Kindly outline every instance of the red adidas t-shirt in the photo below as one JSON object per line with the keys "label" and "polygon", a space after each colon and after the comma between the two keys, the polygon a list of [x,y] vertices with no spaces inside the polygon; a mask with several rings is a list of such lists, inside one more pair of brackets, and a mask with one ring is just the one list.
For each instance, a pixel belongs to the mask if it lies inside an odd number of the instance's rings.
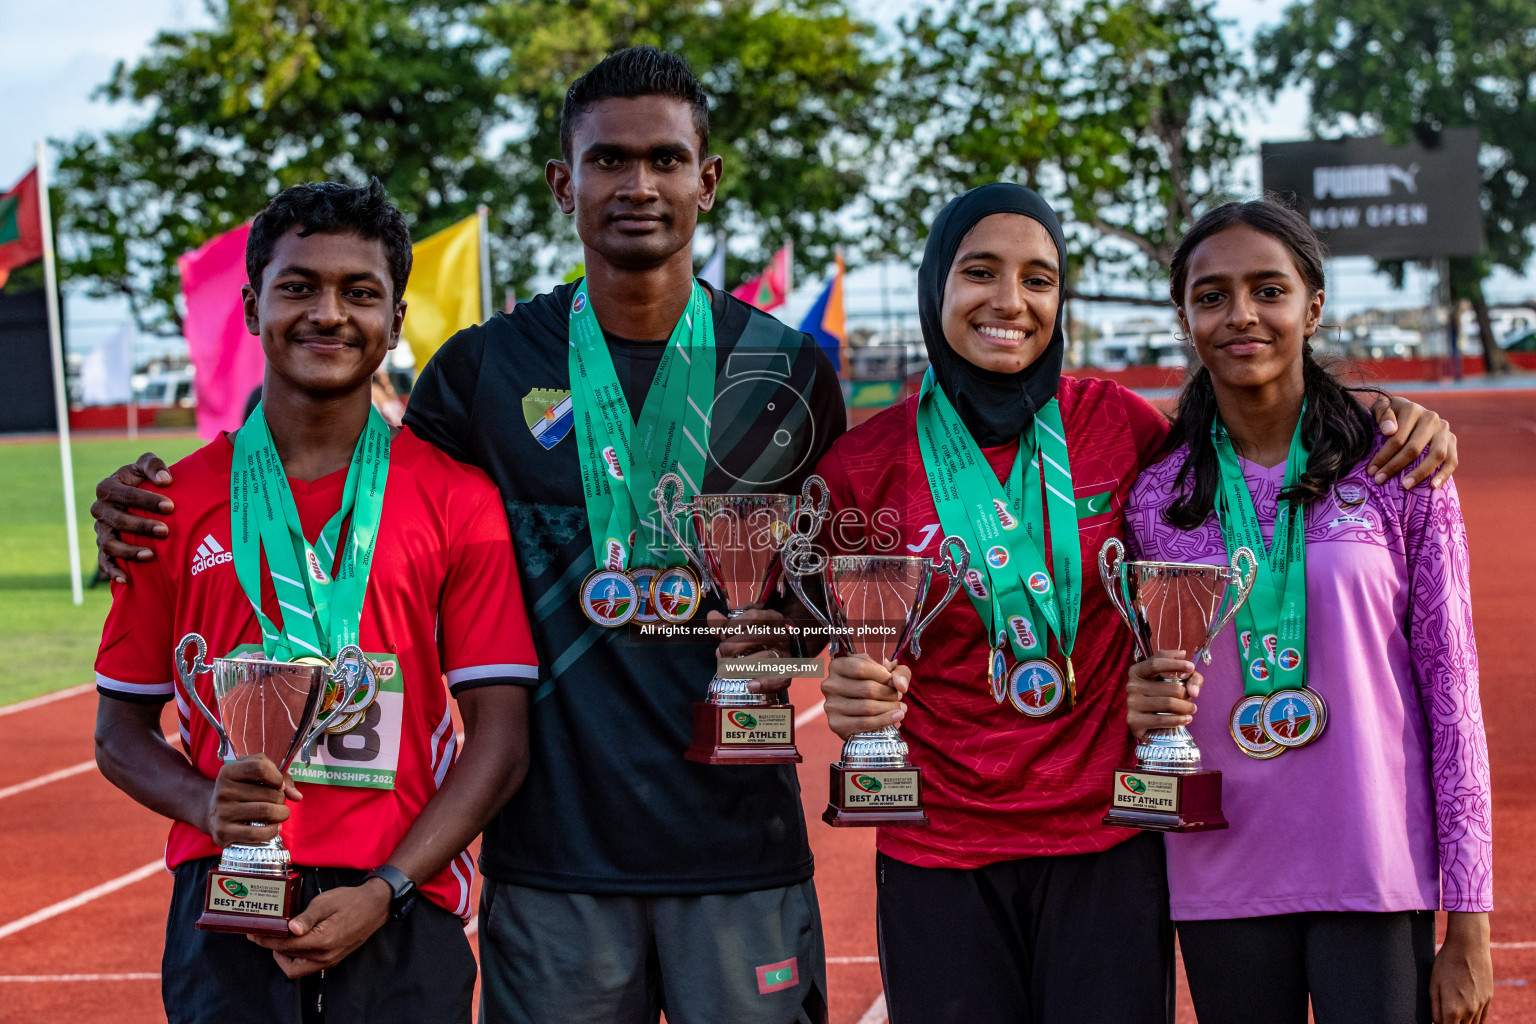
{"label": "red adidas t-shirt", "polygon": [[[1163,416],[1132,392],[1107,380],[1064,377],[1057,393],[1067,436],[1075,496],[1099,511],[1080,518],[1083,590],[1074,660],[1077,706],[1054,720],[1029,720],[1009,703],[995,704],[989,689],[987,633],[963,587],[921,637],[922,658],[901,657],[914,671],[902,730],[913,764],[923,767],[923,802],[932,824],[925,828],[881,828],[877,848],[900,861],[923,867],[974,868],[1009,859],[1099,851],[1131,837],[1132,831],[1100,824],[1109,804],[1111,771],[1124,764],[1131,748],[1125,717],[1124,680],[1132,649],[1132,635],[1109,602],[1097,572],[1097,553],[1107,538],[1122,536],[1124,503],[1140,468],[1150,462],[1169,429]],[[835,512],[823,535],[838,550],[935,555],[944,535],[922,463],[916,424],[916,396],[852,429],[835,443],[817,470],[828,482]],[[1019,448],[1017,443],[983,451],[1001,481],[1006,479]],[[939,580],[928,601],[943,593]]]}
{"label": "red adidas t-shirt", "polygon": [[[290,770],[304,795],[282,827],[282,839],[298,865],[371,869],[385,862],[443,780],[456,755],[457,741],[448,705],[448,691],[491,683],[534,684],[538,672],[504,510],[497,490],[481,471],[458,463],[405,429],[394,439],[378,538],[360,624],[360,640],[380,679],[380,693],[359,726],[343,736],[322,738],[310,766],[297,761]],[[217,736],[186,696],[173,665],[173,647],[189,631],[204,635],[213,658],[261,641],[260,628],[232,564],[229,495],[233,444],[222,436],[172,467],[175,507],[169,539],[145,541],[157,552],[154,561],[127,565],[131,586],[116,585],[96,664],[98,690],[111,698],[176,702],[183,748],[199,771],[212,779],[220,767]],[[341,503],[347,472],[342,470],[314,482],[289,481],[306,535],[314,538]],[[420,888],[429,899],[466,919],[469,914],[473,859],[462,851],[439,876]],[[166,847],[167,867],[221,852],[208,835],[186,823],[174,822]],[[269,579],[263,582],[263,608],[276,623],[281,616]],[[211,672],[196,678],[201,700],[215,710]]]}

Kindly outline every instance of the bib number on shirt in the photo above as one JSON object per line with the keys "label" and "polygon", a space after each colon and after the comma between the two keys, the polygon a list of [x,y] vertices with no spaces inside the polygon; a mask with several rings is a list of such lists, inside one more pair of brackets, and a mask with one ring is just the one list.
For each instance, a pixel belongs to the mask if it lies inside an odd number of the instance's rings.
{"label": "bib number on shirt", "polygon": [[[398,766],[404,708],[404,682],[398,659],[393,654],[367,653],[367,657],[378,681],[378,694],[355,726],[343,734],[323,734],[308,765],[296,759],[288,770],[294,781],[310,784],[393,790]],[[227,656],[263,656],[259,645],[242,645]]]}

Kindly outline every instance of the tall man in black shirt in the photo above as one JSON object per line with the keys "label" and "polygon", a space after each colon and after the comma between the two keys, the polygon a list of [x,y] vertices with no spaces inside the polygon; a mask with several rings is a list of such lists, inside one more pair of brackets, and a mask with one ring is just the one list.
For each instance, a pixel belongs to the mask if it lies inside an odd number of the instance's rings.
{"label": "tall man in black shirt", "polygon": [[[550,161],[546,175],[560,209],[573,215],[585,250],[587,276],[456,335],[429,361],[409,399],[406,426],[459,460],[486,470],[506,501],[542,673],[530,713],[531,753],[528,781],[485,831],[480,862],[486,878],[481,908],[484,1019],[492,1024],[654,1022],[662,1010],[673,1024],[817,1022],[826,1019],[824,951],[796,774],[787,766],[708,766],[685,760],[693,709],[714,670],[715,643],[707,639],[657,639],[594,624],[580,611],[579,589],[598,561],[581,472],[582,424],[572,401],[571,347],[582,285],[631,411],[640,411],[673,331],[693,302],[710,311],[716,371],[712,406],[696,412],[708,426],[700,491],[795,492],[846,422],[836,373],[814,341],[729,296],[694,283],[690,243],[699,213],[712,207],[723,161],[708,154],[708,100],[683,59],[651,48],[631,48],[607,57],[572,85],[561,116],[562,159]],[[168,483],[162,464],[145,460],[103,483],[97,508],[111,527],[148,532],[153,525],[103,506],[149,507],[160,499],[131,486],[151,476]],[[104,561],[145,556],[104,529],[99,532]]]}

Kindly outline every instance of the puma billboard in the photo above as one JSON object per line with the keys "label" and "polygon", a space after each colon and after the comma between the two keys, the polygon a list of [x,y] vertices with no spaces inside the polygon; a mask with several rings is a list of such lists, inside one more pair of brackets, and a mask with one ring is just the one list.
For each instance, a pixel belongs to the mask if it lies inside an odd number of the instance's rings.
{"label": "puma billboard", "polygon": [[1449,129],[1440,133],[1437,144],[1429,148],[1415,141],[1403,146],[1387,146],[1379,136],[1314,142],[1266,143],[1261,148],[1264,190],[1292,204],[1306,216],[1335,256],[1364,255],[1380,259],[1429,258],[1480,254],[1486,246],[1479,196],[1481,176],[1478,164],[1479,139],[1476,129]]}

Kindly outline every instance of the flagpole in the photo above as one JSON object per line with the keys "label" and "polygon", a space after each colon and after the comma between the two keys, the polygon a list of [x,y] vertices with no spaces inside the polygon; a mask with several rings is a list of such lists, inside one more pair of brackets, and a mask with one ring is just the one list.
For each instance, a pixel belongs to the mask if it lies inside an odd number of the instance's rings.
{"label": "flagpole", "polygon": [[479,248],[480,286],[482,322],[488,321],[493,313],[490,273],[488,219],[488,207],[482,204],[477,207]]}
{"label": "flagpole", "polygon": [[57,276],[49,197],[45,147],[43,141],[37,141],[36,148],[39,216],[41,224],[45,281],[45,298],[47,311],[62,473],[72,598],[74,605],[83,605],[81,560],[77,527],[65,373],[57,289]]}

